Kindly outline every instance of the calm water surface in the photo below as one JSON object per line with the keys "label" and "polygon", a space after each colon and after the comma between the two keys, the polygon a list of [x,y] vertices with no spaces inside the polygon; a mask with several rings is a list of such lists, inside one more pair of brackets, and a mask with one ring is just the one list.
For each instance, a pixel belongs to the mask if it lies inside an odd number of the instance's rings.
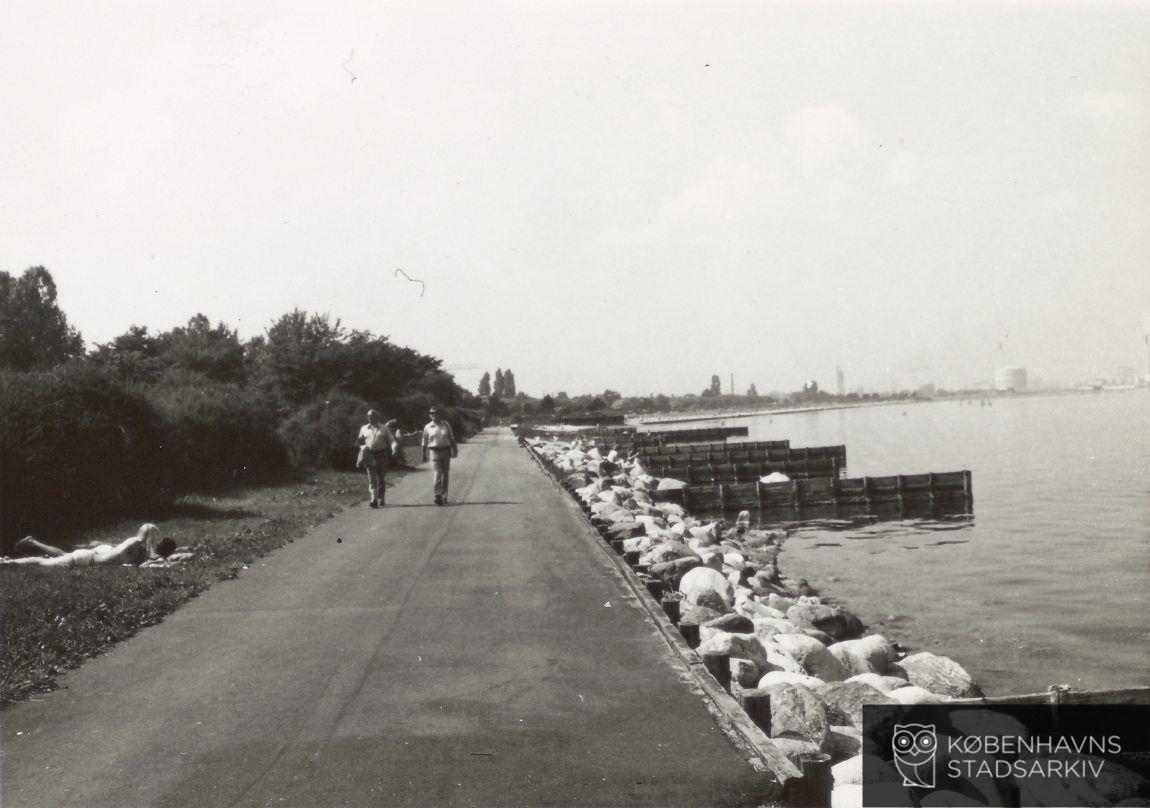
{"label": "calm water surface", "polygon": [[951,655],[966,667],[989,694],[1040,691],[1055,683],[1093,689],[1150,685],[1150,388],[1122,392],[997,399],[988,407],[976,401],[947,401],[791,414],[716,422],[749,426],[749,440],[790,439],[793,446],[846,444],[849,477],[971,469],[974,489],[973,515],[955,519],[845,520],[794,524],[779,562],[787,575],[806,578],[826,596],[853,609],[872,628],[913,648]]}

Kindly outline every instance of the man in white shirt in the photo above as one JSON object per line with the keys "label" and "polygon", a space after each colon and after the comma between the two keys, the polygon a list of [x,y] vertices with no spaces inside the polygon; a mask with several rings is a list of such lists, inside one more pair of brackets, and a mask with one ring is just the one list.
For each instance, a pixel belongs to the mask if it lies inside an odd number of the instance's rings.
{"label": "man in white shirt", "polygon": [[356,444],[361,447],[362,466],[367,474],[370,500],[369,504],[371,508],[382,507],[385,503],[385,476],[389,457],[396,447],[396,439],[387,426],[379,422],[379,413],[372,409],[367,412],[368,422],[360,430],[357,437]]}
{"label": "man in white shirt", "polygon": [[449,479],[450,460],[458,455],[456,441],[451,427],[441,416],[433,406],[430,410],[431,421],[424,427],[422,437],[423,461],[428,461],[430,456],[434,471],[434,483],[435,505],[446,505]]}

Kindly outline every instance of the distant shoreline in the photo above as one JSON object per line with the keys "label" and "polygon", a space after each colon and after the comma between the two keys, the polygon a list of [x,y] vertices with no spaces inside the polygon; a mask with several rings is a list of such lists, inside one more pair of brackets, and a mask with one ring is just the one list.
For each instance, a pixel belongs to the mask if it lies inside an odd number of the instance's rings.
{"label": "distant shoreline", "polygon": [[859,402],[840,402],[802,406],[794,406],[746,411],[716,412],[683,416],[665,417],[657,415],[638,418],[629,418],[627,422],[642,426],[718,420],[752,418],[756,417],[893,405],[916,405],[946,401],[979,399],[991,401],[1001,399],[1123,392],[1140,388],[1113,389],[1080,389],[1037,391],[1022,393],[977,393],[930,398],[893,399]]}

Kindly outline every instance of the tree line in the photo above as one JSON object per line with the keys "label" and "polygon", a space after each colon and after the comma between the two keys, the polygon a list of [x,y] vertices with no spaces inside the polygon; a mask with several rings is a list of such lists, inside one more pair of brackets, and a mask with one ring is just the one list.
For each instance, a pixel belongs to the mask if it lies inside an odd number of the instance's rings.
{"label": "tree line", "polygon": [[355,458],[350,444],[370,405],[411,431],[421,426],[431,405],[440,406],[456,429],[464,433],[477,424],[479,401],[442,369],[440,360],[368,331],[346,328],[337,317],[296,309],[278,317],[262,334],[242,342],[236,330],[199,313],[182,326],[154,333],[145,325],[132,324],[123,334],[89,349],[58,305],[56,284],[45,267],[34,267],[17,276],[0,271],[0,441],[5,457],[0,466],[0,534],[6,547],[14,533],[47,520],[70,524],[89,515],[123,513],[145,508],[181,492],[274,478],[308,467],[350,468]]}

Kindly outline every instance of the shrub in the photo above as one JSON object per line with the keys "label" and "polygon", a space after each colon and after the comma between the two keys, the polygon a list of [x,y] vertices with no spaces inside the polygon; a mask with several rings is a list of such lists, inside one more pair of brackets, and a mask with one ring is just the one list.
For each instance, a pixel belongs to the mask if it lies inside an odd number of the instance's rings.
{"label": "shrub", "polygon": [[276,405],[273,397],[257,390],[216,382],[190,372],[168,375],[169,384],[150,385],[141,389],[158,412],[162,428],[162,436],[155,461],[167,492],[202,490],[241,483],[249,483],[283,476],[288,471],[288,456],[276,430]]}
{"label": "shrub", "polygon": [[20,533],[73,522],[80,516],[109,514],[156,502],[160,492],[154,469],[161,424],[145,397],[124,388],[104,371],[79,364],[70,364],[47,373],[0,372],[0,528],[0,541],[6,550]]}
{"label": "shrub", "polygon": [[334,393],[302,407],[283,422],[278,431],[279,437],[286,449],[292,464],[301,467],[316,467],[349,470],[353,468],[356,455],[354,444],[359,428],[366,422],[366,412],[371,405],[361,398],[344,393]]}

